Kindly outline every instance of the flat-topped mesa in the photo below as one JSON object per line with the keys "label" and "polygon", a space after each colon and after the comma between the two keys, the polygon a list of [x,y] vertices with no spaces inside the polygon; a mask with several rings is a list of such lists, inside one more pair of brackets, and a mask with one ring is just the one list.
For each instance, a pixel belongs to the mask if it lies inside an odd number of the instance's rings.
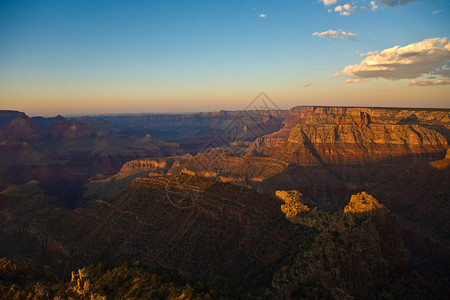
{"label": "flat-topped mesa", "polygon": [[141,172],[167,168],[166,167],[168,163],[164,160],[159,161],[155,159],[137,159],[139,160],[135,160],[125,163],[122,167],[119,173],[123,174]]}
{"label": "flat-topped mesa", "polygon": [[355,195],[352,195],[349,203],[344,209],[344,213],[365,213],[380,210],[386,210],[386,207],[379,203],[374,197],[370,195],[365,192],[362,192]]}
{"label": "flat-topped mesa", "polygon": [[416,124],[439,125],[450,125],[450,110],[446,109],[433,109],[435,110],[415,108],[410,109],[406,108],[378,108],[356,107],[333,107],[299,106],[291,109],[289,115],[284,122],[288,128],[296,124],[308,124],[313,123],[317,124],[338,123],[345,123],[352,122],[361,123],[361,117],[365,118],[369,114],[371,123],[394,124],[411,123]]}

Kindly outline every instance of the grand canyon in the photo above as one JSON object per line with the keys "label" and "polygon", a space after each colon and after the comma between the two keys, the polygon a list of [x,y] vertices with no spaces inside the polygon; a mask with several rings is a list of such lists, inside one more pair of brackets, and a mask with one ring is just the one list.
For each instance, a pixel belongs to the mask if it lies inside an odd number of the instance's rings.
{"label": "grand canyon", "polygon": [[283,0],[171,1],[113,0],[0,0],[0,299],[63,300],[98,300],[323,299],[450,299],[450,2],[441,0]]}
{"label": "grand canyon", "polygon": [[228,299],[239,298],[264,299],[447,299],[449,295],[450,263],[450,150],[450,109],[297,106],[290,109],[258,109],[176,114],[133,114],[74,117],[30,117],[19,111],[0,111],[0,272],[0,298],[67,299]]}

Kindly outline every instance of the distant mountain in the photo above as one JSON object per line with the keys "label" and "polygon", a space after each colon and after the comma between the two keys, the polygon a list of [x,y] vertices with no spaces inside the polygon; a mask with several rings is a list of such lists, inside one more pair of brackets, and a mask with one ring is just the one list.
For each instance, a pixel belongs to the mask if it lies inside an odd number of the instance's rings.
{"label": "distant mountain", "polygon": [[54,123],[58,123],[67,122],[68,120],[62,116],[61,115],[57,115],[59,116],[47,118],[41,117],[32,117],[31,119],[33,122],[34,123],[40,127],[45,129],[49,127],[50,125]]}
{"label": "distant mountain", "polygon": [[0,110],[0,129],[10,124],[12,120],[13,120],[21,113],[20,111],[4,110]]}
{"label": "distant mountain", "polygon": [[229,111],[209,112],[189,114],[146,114],[91,117],[73,118],[73,120],[95,123],[100,121],[107,122],[120,130],[120,133],[127,135],[145,136],[146,134],[150,134],[155,137],[168,141],[178,142],[184,150],[194,153],[204,150],[208,143],[213,140],[218,147],[228,142],[224,139],[217,139],[218,135],[230,131],[239,131],[243,133],[245,128],[247,133],[240,136],[244,141],[249,142],[263,135],[279,130],[283,126],[282,122],[289,113],[287,110],[247,110],[245,111]]}
{"label": "distant mountain", "polygon": [[69,121],[59,117],[49,121],[47,128],[42,128],[37,125],[24,113],[20,113],[5,127],[0,132],[0,173],[3,180],[12,184],[24,184],[31,180],[40,180],[40,185],[48,194],[59,196],[62,205],[75,206],[80,199],[81,187],[87,179],[98,174],[109,174],[117,172],[126,161],[143,157],[171,155],[183,152],[177,144],[165,142],[151,137],[119,136],[104,130],[90,127],[79,121]]}
{"label": "distant mountain", "polygon": [[6,136],[8,136],[12,139],[18,141],[24,141],[28,142],[34,140],[40,140],[46,138],[46,132],[34,123],[32,121],[25,113],[21,113],[13,119],[9,125],[2,129],[2,133]]}

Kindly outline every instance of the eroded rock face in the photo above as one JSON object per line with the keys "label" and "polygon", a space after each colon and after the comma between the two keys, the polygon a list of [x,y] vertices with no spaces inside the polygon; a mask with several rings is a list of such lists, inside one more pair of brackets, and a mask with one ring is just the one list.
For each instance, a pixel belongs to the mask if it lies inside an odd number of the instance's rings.
{"label": "eroded rock face", "polygon": [[285,202],[285,204],[281,206],[281,211],[285,214],[288,219],[296,216],[304,211],[308,211],[312,208],[316,206],[313,201],[310,200],[303,196],[303,194],[295,190],[289,191],[276,191],[275,195],[277,197]]}
{"label": "eroded rock face", "polygon": [[124,194],[112,201],[99,201],[92,206],[76,210],[58,226],[58,240],[73,253],[71,260],[72,264],[100,261],[116,263],[132,258],[153,266],[161,266],[178,270],[192,278],[196,278],[211,282],[216,286],[232,289],[255,285],[269,286],[274,270],[293,244],[291,226],[279,213],[279,203],[272,199],[265,198],[246,188],[204,180],[184,173],[162,177],[140,178],[134,180]]}
{"label": "eroded rock face", "polygon": [[288,298],[306,282],[322,284],[336,293],[340,290],[344,291],[344,296],[366,297],[377,287],[382,287],[388,283],[392,274],[396,272],[404,273],[408,272],[409,262],[409,253],[403,245],[400,235],[400,224],[396,216],[391,213],[371,196],[363,193],[352,196],[350,203],[343,212],[338,212],[332,215],[316,209],[312,210],[304,210],[293,218],[286,213],[286,217],[292,222],[304,226],[310,223],[315,223],[315,227],[311,227],[311,235],[298,246],[297,253],[290,264],[283,267],[275,274],[273,284],[278,289]]}
{"label": "eroded rock face", "polygon": [[376,124],[368,126],[360,126],[348,124],[308,124],[304,125],[296,125],[291,131],[286,143],[276,148],[274,152],[275,157],[302,165],[333,164],[366,164],[396,157],[415,155],[429,155],[433,157],[445,153],[447,142],[444,136],[437,132],[418,125],[382,125]]}
{"label": "eroded rock face", "polygon": [[[448,110],[432,110],[364,108],[328,107],[293,107],[284,122],[284,128],[277,132],[257,139],[254,146],[255,150],[269,154],[273,152],[274,148],[279,147],[289,140],[293,128],[297,127],[298,131],[303,132],[306,138],[313,144],[342,143],[364,145],[368,143],[385,144],[427,145],[431,144],[436,145],[436,137],[434,132],[427,131],[423,127],[430,128],[439,133],[437,145],[445,145],[442,140],[442,135],[447,138],[450,127],[450,114]],[[299,139],[299,134],[294,132],[293,142]],[[382,150],[384,154],[393,152],[386,148]],[[361,150],[370,152],[371,147]],[[419,150],[412,149],[412,154]],[[432,149],[427,152],[433,152],[437,149]],[[323,158],[327,161],[326,152]],[[321,154],[322,149],[318,149],[318,153]]]}
{"label": "eroded rock face", "polygon": [[369,195],[365,192],[361,192],[361,193],[354,195],[352,195],[349,203],[344,209],[344,213],[362,214],[364,213],[375,212],[379,210],[385,209],[385,207],[381,204],[374,198],[370,195]]}

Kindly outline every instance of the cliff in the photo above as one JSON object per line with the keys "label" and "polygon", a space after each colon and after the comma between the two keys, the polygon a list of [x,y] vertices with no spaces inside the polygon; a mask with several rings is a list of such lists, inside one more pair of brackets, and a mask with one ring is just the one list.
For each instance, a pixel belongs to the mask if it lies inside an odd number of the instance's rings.
{"label": "cliff", "polygon": [[281,268],[274,276],[273,286],[282,293],[288,299],[302,293],[303,286],[307,283],[322,284],[334,298],[368,297],[377,287],[387,286],[393,273],[404,274],[408,273],[409,263],[409,254],[403,245],[400,236],[400,224],[396,216],[391,213],[371,196],[363,192],[352,197],[344,212],[339,212],[332,215],[316,210],[304,210],[296,216],[285,215],[292,222],[304,226],[311,222],[317,222],[316,226],[311,227],[311,236],[299,244],[291,263]]}
{"label": "cliff", "polygon": [[[280,131],[258,138],[255,142],[254,149],[260,152],[270,153],[270,149],[281,145],[288,140],[290,131],[295,127],[299,125],[315,124],[326,125],[345,125],[348,127],[353,127],[357,126],[364,127],[378,125],[419,125],[431,129],[438,132],[448,140],[450,131],[450,110],[411,109],[385,108],[367,108],[345,107],[327,107],[299,106],[291,109],[283,122],[284,126]],[[316,127],[320,130],[321,126]],[[384,128],[378,128],[380,131]],[[382,136],[379,141],[383,140]],[[377,131],[376,127],[373,131]],[[345,141],[345,139],[340,140]]]}

